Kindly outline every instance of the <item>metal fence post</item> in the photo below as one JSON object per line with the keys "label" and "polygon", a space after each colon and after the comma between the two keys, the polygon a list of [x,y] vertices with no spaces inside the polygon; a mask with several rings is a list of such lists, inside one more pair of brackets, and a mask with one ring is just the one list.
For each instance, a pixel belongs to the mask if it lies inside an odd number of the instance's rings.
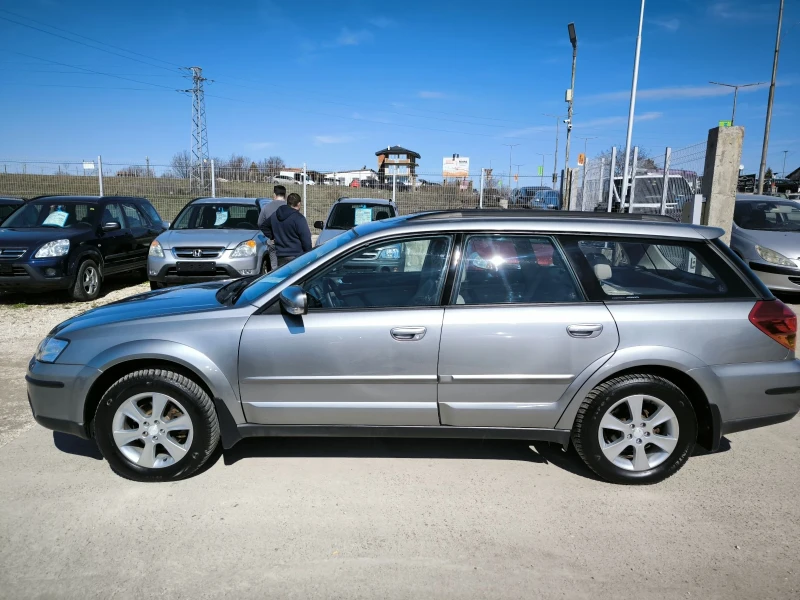
{"label": "metal fence post", "polygon": [[485,169],[481,168],[480,190],[479,201],[479,207],[483,209],[484,193],[484,187]]}
{"label": "metal fence post", "polygon": [[99,191],[99,195],[102,197],[104,194],[103,172],[102,161],[102,157],[98,154],[98,171]]}
{"label": "metal fence post", "polygon": [[396,164],[393,168],[392,192],[392,202],[396,204],[396,173],[397,169]]}
{"label": "metal fence post", "polygon": [[212,158],[210,162],[211,168],[211,197],[216,199],[216,187],[215,166],[215,162]]}
{"label": "metal fence post", "polygon": [[617,151],[616,145],[612,149],[612,153],[610,165],[609,189],[608,192],[608,206],[607,211],[612,213],[612,207],[613,199],[615,191],[614,178],[614,173],[616,165]]}
{"label": "metal fence post", "polygon": [[303,163],[303,213],[304,217],[307,217],[307,170],[306,163]]}
{"label": "metal fence post", "polygon": [[[632,213],[634,208],[635,192],[635,187],[636,175],[638,159],[638,145],[633,150],[633,155],[631,169],[630,198],[627,211],[628,213]],[[624,206],[624,198],[623,200],[623,208]],[[621,212],[625,212],[624,210]]]}
{"label": "metal fence post", "polygon": [[666,206],[669,184],[669,173],[671,157],[671,148],[667,147],[665,152],[664,165],[664,175],[660,212],[661,216],[666,214]]}

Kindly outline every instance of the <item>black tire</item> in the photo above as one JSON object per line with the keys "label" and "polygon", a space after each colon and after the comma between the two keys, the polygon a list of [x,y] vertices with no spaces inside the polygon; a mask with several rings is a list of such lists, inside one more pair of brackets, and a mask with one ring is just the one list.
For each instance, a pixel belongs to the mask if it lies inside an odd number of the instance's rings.
{"label": "black tire", "polygon": [[[75,279],[69,291],[70,296],[73,300],[86,302],[94,300],[99,296],[102,282],[102,274],[96,262],[91,259],[85,259],[80,264],[77,270]],[[92,286],[86,284],[87,274],[91,279],[92,273],[97,285]]]}
{"label": "black tire", "polygon": [[268,251],[263,257],[260,271],[260,275],[268,274],[270,270],[270,259]]}
{"label": "black tire", "polygon": [[[93,425],[96,440],[102,454],[114,472],[127,479],[142,482],[172,481],[189,477],[200,469],[216,449],[220,437],[219,424],[212,401],[202,388],[189,378],[167,370],[157,369],[144,369],[126,375],[113,384],[103,396],[97,408]],[[114,414],[121,405],[133,396],[148,393],[158,393],[165,394],[180,402],[191,420],[193,430],[191,443],[185,456],[173,464],[158,468],[147,468],[136,464],[123,455],[112,436]]]}
{"label": "black tire", "polygon": [[151,281],[150,282],[150,289],[153,291],[163,289],[165,286],[165,284],[161,282]]}
{"label": "black tire", "polygon": [[[635,374],[614,378],[599,385],[586,397],[577,414],[572,434],[572,441],[578,453],[590,469],[607,481],[620,484],[653,484],[668,478],[679,470],[693,453],[697,435],[697,420],[691,403],[681,389],[667,379],[649,374]],[[657,399],[671,408],[677,418],[678,430],[677,443],[669,456],[654,468],[638,471],[625,469],[615,464],[604,455],[600,443],[600,424],[607,411],[623,399],[641,394]],[[635,452],[634,444],[637,440],[630,442],[630,453]],[[648,446],[645,438],[642,449]]]}

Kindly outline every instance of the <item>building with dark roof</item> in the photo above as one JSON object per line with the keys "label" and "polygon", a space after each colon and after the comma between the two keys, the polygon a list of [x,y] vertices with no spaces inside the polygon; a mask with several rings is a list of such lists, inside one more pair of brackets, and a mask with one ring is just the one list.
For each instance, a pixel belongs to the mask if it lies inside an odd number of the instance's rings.
{"label": "building with dark roof", "polygon": [[417,159],[421,158],[420,154],[411,150],[395,145],[380,150],[375,153],[377,157],[378,167],[378,176],[381,183],[391,181],[393,175],[396,175],[398,182],[413,186],[416,182],[416,175]]}

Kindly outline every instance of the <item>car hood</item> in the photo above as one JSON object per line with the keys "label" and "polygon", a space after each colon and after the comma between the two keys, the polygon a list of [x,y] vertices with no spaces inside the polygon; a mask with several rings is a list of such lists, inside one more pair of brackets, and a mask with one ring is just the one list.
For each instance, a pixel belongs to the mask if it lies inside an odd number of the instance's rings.
{"label": "car hood", "polygon": [[346,232],[345,230],[335,229],[324,229],[319,235],[317,241],[317,245],[321,245],[329,240],[338,236]]}
{"label": "car hood", "polygon": [[259,230],[237,229],[188,229],[186,230],[170,230],[159,235],[157,239],[163,248],[186,247],[199,246],[197,247],[222,246],[231,249],[244,241],[256,238],[259,234]]}
{"label": "car hood", "polygon": [[31,247],[35,245],[39,245],[53,240],[64,239],[73,239],[86,236],[88,234],[92,234],[93,230],[88,227],[61,228],[55,227],[15,228],[8,228],[0,227],[0,246],[9,247],[15,246],[24,247]]}
{"label": "car hood", "polygon": [[217,281],[154,291],[129,297],[88,311],[61,323],[51,331],[49,335],[65,334],[85,328],[150,318],[172,316],[217,309],[228,308],[217,301],[215,293],[229,281]]}
{"label": "car hood", "polygon": [[733,235],[754,244],[774,250],[787,257],[792,259],[796,259],[800,258],[800,232],[771,231],[761,230],[746,230],[738,228]]}

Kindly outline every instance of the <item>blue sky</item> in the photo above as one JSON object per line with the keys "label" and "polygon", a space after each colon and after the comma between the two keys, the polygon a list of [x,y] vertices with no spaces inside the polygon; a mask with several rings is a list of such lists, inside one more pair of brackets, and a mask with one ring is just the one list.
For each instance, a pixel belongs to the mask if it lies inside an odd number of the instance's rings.
{"label": "blue sky", "polygon": [[[639,0],[546,2],[400,1],[396,2],[251,0],[225,6],[218,2],[121,2],[32,0],[28,2],[0,2],[0,65],[4,91],[0,96],[0,159],[78,161],[102,153],[106,163],[167,163],[172,155],[190,145],[191,99],[173,90],[190,86],[176,67],[199,65],[213,82],[205,88],[210,155],[225,157],[235,152],[256,159],[279,154],[291,167],[303,163],[320,170],[375,167],[375,150],[395,143],[420,152],[420,173],[440,174],[442,157],[455,153],[470,157],[473,172],[491,165],[498,171],[508,171],[510,143],[520,172],[534,174],[544,152],[547,173],[552,170],[556,120],[544,114],[565,114],[564,90],[569,86],[571,52],[566,25],[574,20],[579,38],[572,161],[587,141],[590,158],[613,143],[624,144]],[[649,0],[646,7],[634,143],[660,156],[667,144],[676,149],[705,141],[708,129],[731,116],[732,92],[708,84],[709,80],[740,83],[770,80],[778,0]],[[800,24],[800,0],[787,0],[768,166],[782,171],[783,150],[789,150],[787,171],[800,167]],[[769,86],[740,91],[736,123],[746,127],[743,163],[748,172],[758,170]],[[558,168],[563,167],[564,131],[562,124]]]}

